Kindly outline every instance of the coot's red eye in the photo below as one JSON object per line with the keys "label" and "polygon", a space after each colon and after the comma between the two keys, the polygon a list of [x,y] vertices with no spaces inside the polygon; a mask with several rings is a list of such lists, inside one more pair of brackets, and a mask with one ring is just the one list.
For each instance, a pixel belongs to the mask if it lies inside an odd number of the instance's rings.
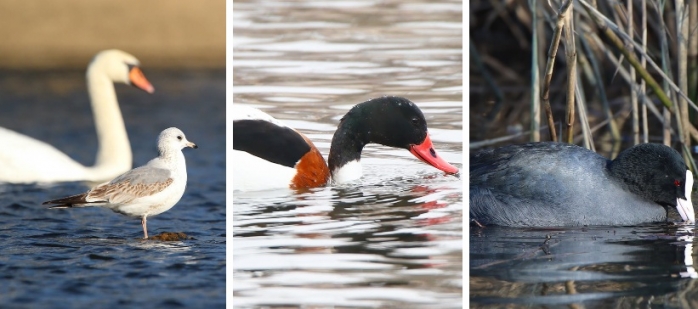
{"label": "coot's red eye", "polygon": [[680,181],[678,180],[674,180],[674,185],[678,187],[681,185]]}

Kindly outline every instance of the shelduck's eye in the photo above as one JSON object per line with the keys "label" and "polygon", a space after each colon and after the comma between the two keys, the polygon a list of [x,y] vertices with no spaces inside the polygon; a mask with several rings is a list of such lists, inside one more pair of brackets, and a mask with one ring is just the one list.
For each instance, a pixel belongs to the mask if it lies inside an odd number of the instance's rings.
{"label": "shelduck's eye", "polygon": [[681,183],[679,180],[674,180],[674,185],[678,187],[682,184]]}
{"label": "shelduck's eye", "polygon": [[412,118],[411,120],[412,124],[416,126],[419,125],[419,119],[417,118]]}
{"label": "shelduck's eye", "polygon": [[181,141],[182,140],[182,136],[180,134],[179,136],[178,134],[177,139]]}

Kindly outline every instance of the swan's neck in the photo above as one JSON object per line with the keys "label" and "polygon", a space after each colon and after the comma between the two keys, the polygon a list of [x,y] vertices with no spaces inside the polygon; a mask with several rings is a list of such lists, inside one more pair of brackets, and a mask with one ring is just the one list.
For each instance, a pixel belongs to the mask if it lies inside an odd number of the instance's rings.
{"label": "swan's neck", "polygon": [[91,169],[96,173],[102,173],[107,174],[116,172],[117,174],[123,171],[129,170],[132,166],[132,154],[129,141],[119,106],[117,100],[113,82],[105,75],[90,69],[87,75],[88,89],[92,106],[99,147],[95,164]]}

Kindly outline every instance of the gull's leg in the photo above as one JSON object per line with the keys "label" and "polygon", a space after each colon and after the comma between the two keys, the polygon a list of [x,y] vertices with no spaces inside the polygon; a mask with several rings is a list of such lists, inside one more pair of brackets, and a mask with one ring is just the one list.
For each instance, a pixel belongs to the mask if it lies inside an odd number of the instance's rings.
{"label": "gull's leg", "polygon": [[146,216],[145,214],[142,218],[142,224],[144,235],[144,239],[148,239],[147,226],[147,221]]}

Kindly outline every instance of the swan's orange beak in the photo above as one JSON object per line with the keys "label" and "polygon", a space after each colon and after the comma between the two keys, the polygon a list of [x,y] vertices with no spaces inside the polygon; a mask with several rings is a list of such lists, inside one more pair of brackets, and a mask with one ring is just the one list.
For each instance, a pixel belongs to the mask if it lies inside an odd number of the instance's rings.
{"label": "swan's orange beak", "polygon": [[425,139],[422,143],[418,145],[414,145],[410,146],[409,151],[416,157],[422,161],[433,166],[438,169],[450,174],[456,174],[460,171],[458,169],[447,162],[437,154],[433,147],[433,144],[428,134]]}
{"label": "swan's orange beak", "polygon": [[154,92],[154,88],[146,78],[138,66],[133,66],[129,73],[129,77],[131,84],[151,94]]}

